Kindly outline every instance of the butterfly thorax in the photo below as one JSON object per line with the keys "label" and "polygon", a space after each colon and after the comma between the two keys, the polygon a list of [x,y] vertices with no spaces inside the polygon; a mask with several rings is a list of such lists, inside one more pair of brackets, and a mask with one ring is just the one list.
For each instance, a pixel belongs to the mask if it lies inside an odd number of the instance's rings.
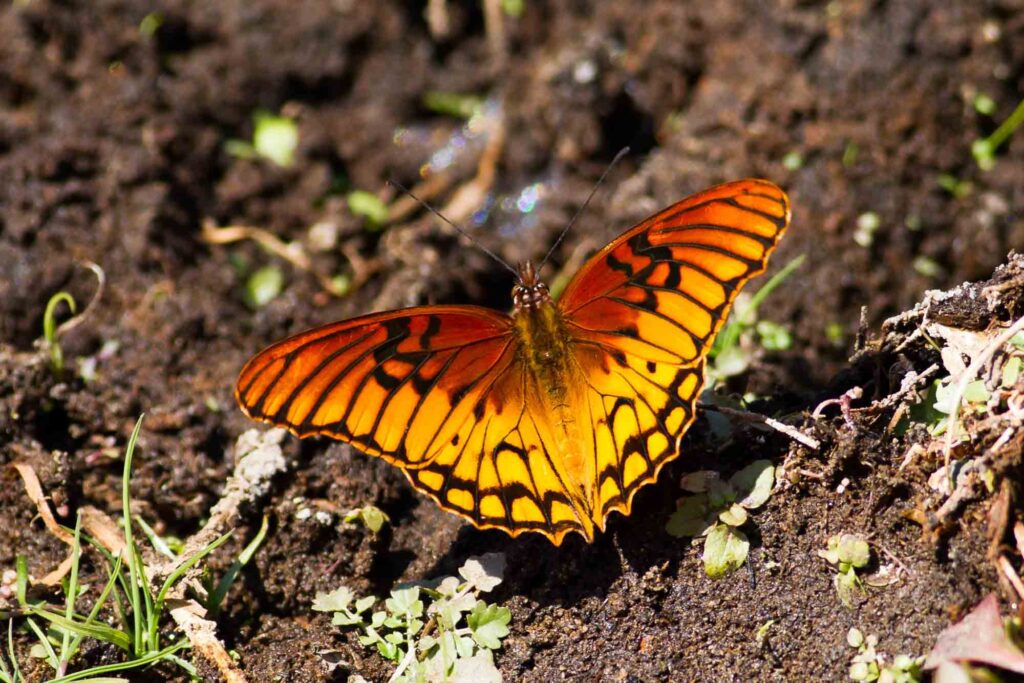
{"label": "butterfly thorax", "polygon": [[513,289],[512,295],[514,306],[513,318],[516,335],[523,360],[549,398],[557,402],[564,402],[566,386],[570,371],[569,362],[568,336],[562,314],[551,298],[547,286],[539,281],[531,262],[520,265],[520,281]]}
{"label": "butterfly thorax", "polygon": [[[546,416],[553,431],[551,435],[560,462],[565,469],[558,474],[575,484],[571,493],[577,504],[589,515],[591,511],[589,483],[593,478],[593,473],[589,470],[579,445],[585,441],[579,429],[577,410],[578,397],[572,395],[571,388],[580,384],[579,371],[571,347],[571,339],[563,313],[550,297],[547,287],[537,280],[532,268],[528,264],[521,269],[521,281],[513,291],[514,309],[513,313],[514,329],[519,357],[532,379],[531,384],[537,392],[542,414]],[[585,527],[585,535],[591,533],[590,520],[580,520]]]}

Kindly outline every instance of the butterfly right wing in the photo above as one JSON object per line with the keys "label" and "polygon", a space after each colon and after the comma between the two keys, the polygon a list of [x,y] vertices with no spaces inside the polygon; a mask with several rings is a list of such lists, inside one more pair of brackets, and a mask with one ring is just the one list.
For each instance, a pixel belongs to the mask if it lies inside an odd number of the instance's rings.
{"label": "butterfly right wing", "polygon": [[766,268],[767,261],[790,221],[789,201],[782,190],[766,180],[745,180],[724,184],[685,198],[633,227],[589,259],[569,284],[559,302],[577,349],[577,357],[588,387],[580,406],[594,427],[594,508],[602,529],[606,515],[615,510],[628,514],[634,494],[640,487],[655,480],[662,466],[678,455],[678,443],[692,420],[708,351],[742,285]]}
{"label": "butterfly right wing", "polygon": [[365,316],[306,331],[269,347],[251,359],[241,371],[235,395],[244,412],[255,419],[285,427],[300,437],[323,435],[349,443],[402,469],[412,484],[444,508],[465,517],[478,526],[500,528],[513,535],[529,530],[543,533],[556,543],[573,530],[592,536],[592,526],[565,485],[566,473],[550,445],[555,441],[536,389],[520,361],[509,317],[488,309],[466,306],[428,306]]}

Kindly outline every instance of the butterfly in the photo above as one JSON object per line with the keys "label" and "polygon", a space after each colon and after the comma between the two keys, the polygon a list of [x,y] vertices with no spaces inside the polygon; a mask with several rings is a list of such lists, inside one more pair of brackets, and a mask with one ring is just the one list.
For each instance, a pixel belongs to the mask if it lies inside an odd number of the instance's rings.
{"label": "butterfly", "polygon": [[678,456],[681,438],[694,419],[696,399],[702,387],[707,354],[742,285],[762,271],[791,218],[786,193],[769,181],[749,179],[723,184],[683,199],[634,226],[588,259],[555,302],[530,262],[519,267],[511,314],[469,305],[431,305],[366,315],[305,331],[268,347],[246,363],[237,382],[236,399],[248,417],[285,427],[301,438],[325,434],[400,468],[414,488],[481,528],[498,528],[512,535],[536,531],[558,546],[573,531],[592,541],[615,510],[628,516],[637,490],[654,481],[665,464]]}

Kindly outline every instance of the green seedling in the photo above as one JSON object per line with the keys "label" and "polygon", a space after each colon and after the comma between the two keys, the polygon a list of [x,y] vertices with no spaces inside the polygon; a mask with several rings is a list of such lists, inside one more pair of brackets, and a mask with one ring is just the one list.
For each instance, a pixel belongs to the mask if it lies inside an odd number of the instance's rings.
{"label": "green seedling", "polygon": [[849,646],[857,650],[857,654],[853,657],[848,671],[850,679],[855,681],[887,683],[918,683],[923,680],[922,665],[926,661],[924,657],[913,657],[903,654],[895,656],[892,662],[887,664],[885,657],[876,651],[878,640],[876,635],[864,635],[858,628],[850,628],[846,639]]}
{"label": "green seedling", "polygon": [[[743,341],[749,340],[752,331],[757,331],[762,344],[766,338],[772,343],[791,343],[791,339],[787,342],[778,333],[778,329],[785,329],[778,325],[762,326],[761,331],[757,330],[759,307],[775,289],[791,276],[794,271],[801,266],[805,259],[805,255],[801,254],[789,262],[748,299],[741,299],[735,306],[727,322],[714,341],[709,356],[710,363],[708,371],[709,380],[714,383],[745,372],[753,358],[753,352],[744,348]],[[785,330],[785,337],[790,334]]]}
{"label": "green seedling", "polygon": [[848,141],[844,148],[841,160],[842,165],[847,168],[853,166],[856,162],[859,155],[859,147],[854,141]]}
{"label": "green seedling", "polygon": [[146,15],[139,24],[139,30],[140,34],[148,38],[154,36],[164,21],[164,15],[160,12],[154,11]]}
{"label": "green seedling", "polygon": [[856,227],[853,233],[853,239],[855,243],[862,247],[867,248],[873,244],[875,233],[881,225],[881,220],[877,213],[870,211],[858,216],[856,220]]}
{"label": "green seedling", "polygon": [[855,592],[864,592],[863,581],[856,571],[866,567],[871,559],[870,547],[865,539],[853,534],[843,534],[830,537],[827,542],[827,549],[816,554],[834,566],[837,572],[833,579],[833,584],[842,603],[849,608],[853,606]]}
{"label": "green seedling", "polygon": [[352,510],[344,516],[343,521],[347,523],[360,523],[368,529],[372,534],[378,534],[385,524],[390,522],[389,516],[377,507],[372,505],[368,505],[363,507]]}
{"label": "green seedling", "polygon": [[971,149],[972,154],[979,166],[983,170],[989,170],[995,166],[995,155],[999,147],[1003,145],[1024,122],[1024,100],[1022,100],[1006,120],[1001,124],[987,138],[975,140]]}
{"label": "green seedling", "polygon": [[956,199],[962,199],[970,195],[973,190],[973,184],[969,181],[960,179],[950,174],[943,173],[938,176],[937,181],[938,185]]}
{"label": "green seedling", "polygon": [[243,298],[247,306],[254,310],[264,307],[280,294],[284,285],[284,274],[278,266],[268,265],[253,272],[246,280]]}
{"label": "green seedling", "polygon": [[446,577],[432,586],[418,585],[396,589],[374,610],[380,600],[374,596],[358,597],[344,585],[328,593],[319,593],[313,604],[313,610],[334,613],[332,624],[359,629],[361,645],[374,648],[384,657],[397,665],[390,681],[397,683],[459,680],[500,681],[500,675],[494,665],[492,652],[498,649],[509,632],[510,612],[507,608],[485,602],[478,596],[493,590],[501,581],[504,568],[504,555],[488,554],[478,558],[470,558],[459,570],[460,577]]}
{"label": "green seedling", "polygon": [[76,314],[76,304],[74,299],[68,292],[62,291],[51,296],[45,307],[43,321],[43,333],[45,346],[49,350],[52,370],[55,374],[59,374],[63,371],[64,363],[63,353],[56,333],[57,329],[55,320],[56,308],[62,301],[68,306],[72,314]]}
{"label": "green seedling", "polygon": [[429,110],[444,115],[465,119],[470,119],[480,111],[485,99],[477,95],[469,95],[440,91],[427,91],[423,97],[423,105]]}
{"label": "green seedling", "polygon": [[702,560],[706,575],[713,579],[722,577],[743,565],[749,553],[749,539],[741,529],[749,520],[749,512],[762,506],[770,497],[774,484],[774,468],[769,460],[758,460],[737,472],[725,482],[714,471],[698,471],[684,477],[682,487],[693,495],[681,497],[676,510],[666,523],[666,530],[671,536],[704,538]]}
{"label": "green seedling", "polygon": [[782,164],[785,169],[789,171],[796,171],[800,169],[804,166],[804,158],[798,151],[790,151],[782,158]]}
{"label": "green seedling", "polygon": [[281,167],[288,167],[292,165],[299,140],[299,131],[295,120],[287,116],[275,115],[265,111],[258,111],[253,114],[253,137],[251,142],[235,139],[228,140],[225,144],[225,150],[230,154],[239,158],[250,159],[262,158],[270,161]]}
{"label": "green seedling", "polygon": [[525,0],[501,0],[501,5],[502,9],[506,15],[512,18],[518,18],[522,16],[525,10]]}
{"label": "green seedling", "polygon": [[[132,513],[130,488],[132,460],[142,422],[141,416],[126,447],[122,489],[124,549],[115,556],[97,541],[82,533],[80,514],[73,530],[71,564],[68,580],[62,585],[65,595],[63,610],[53,609],[46,601],[29,598],[27,564],[24,557],[18,557],[16,598],[19,610],[9,618],[7,660],[0,654],[0,683],[21,683],[25,681],[15,656],[13,638],[15,621],[20,619],[22,628],[37,639],[30,653],[40,658],[54,671],[49,683],[67,683],[71,681],[111,681],[124,679],[103,677],[117,672],[143,668],[165,662],[181,667],[192,679],[198,676],[197,669],[178,654],[191,646],[188,639],[180,636],[165,643],[169,593],[194,566],[230,537],[227,533],[186,558],[175,555],[171,543],[161,540],[154,549],[177,560],[174,571],[159,584],[151,586],[135,531],[139,529],[152,539],[157,536]],[[91,545],[105,562],[107,578],[95,600],[84,600],[91,605],[87,613],[78,609],[89,590],[77,579],[84,545]],[[124,661],[92,667],[69,673],[69,668],[87,638],[112,645],[123,652]],[[206,607],[215,611],[237,571],[229,571],[213,591]],[[265,533],[265,527],[235,562],[243,564],[249,559]]]}
{"label": "green seedling", "polygon": [[389,220],[389,210],[387,206],[376,194],[363,190],[356,190],[349,193],[346,198],[349,209],[354,215],[362,218],[367,229],[374,231],[380,230]]}

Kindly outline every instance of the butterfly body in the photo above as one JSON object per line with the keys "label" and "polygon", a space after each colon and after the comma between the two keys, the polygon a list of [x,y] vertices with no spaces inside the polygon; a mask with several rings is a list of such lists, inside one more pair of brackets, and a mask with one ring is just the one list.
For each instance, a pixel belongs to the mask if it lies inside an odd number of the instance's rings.
{"label": "butterfly body", "polygon": [[286,427],[301,437],[321,434],[343,440],[400,468],[415,488],[482,528],[499,528],[515,536],[526,531],[541,533],[557,545],[573,531],[591,542],[614,510],[628,515],[637,490],[656,479],[661,468],[679,454],[679,441],[693,420],[707,353],[742,284],[761,271],[789,221],[789,202],[781,190],[767,181],[747,180],[721,185],[678,202],[628,230],[587,261],[556,303],[529,262],[520,269],[511,316],[475,306],[427,306],[367,315],[309,330],[264,349],[245,365],[238,380],[236,399],[250,417]]}

